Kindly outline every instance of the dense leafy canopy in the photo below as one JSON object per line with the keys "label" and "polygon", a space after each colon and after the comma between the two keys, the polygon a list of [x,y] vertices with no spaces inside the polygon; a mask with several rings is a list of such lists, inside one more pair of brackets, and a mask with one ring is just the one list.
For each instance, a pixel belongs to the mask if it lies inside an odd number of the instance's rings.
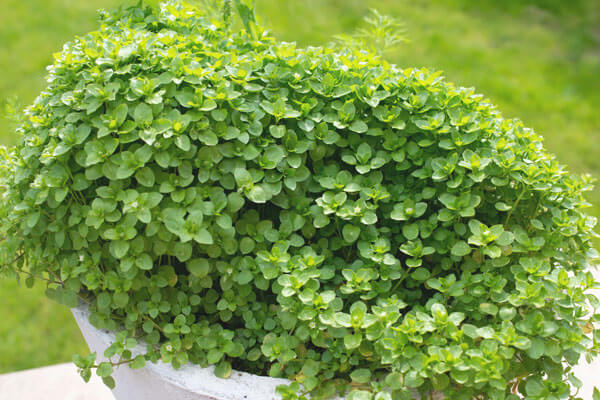
{"label": "dense leafy canopy", "polygon": [[[47,280],[49,296],[70,306],[88,302],[94,325],[120,332],[105,355],[139,369],[146,361],[216,365],[216,374],[225,377],[234,369],[294,380],[279,391],[285,399],[318,398],[346,392],[348,399],[406,399],[441,391],[449,399],[564,399],[579,382],[570,371],[582,354],[597,354],[600,334],[588,337],[599,301],[587,291],[596,284],[590,272],[594,220],[583,212],[588,205],[581,194],[590,188],[589,178],[573,177],[543,148],[539,136],[516,120],[504,120],[493,106],[472,91],[445,82],[439,73],[391,66],[368,51],[315,48],[299,49],[292,43],[278,43],[255,24],[249,8],[238,2],[246,29],[234,34],[229,26],[229,15],[217,20],[198,7],[171,0],[157,9],[138,7],[104,15],[102,28],[66,45],[50,68],[49,86],[26,112],[20,145],[1,154],[0,255],[5,275],[23,274]],[[76,360],[87,379],[93,366],[109,385],[113,363],[94,364],[94,355]],[[148,344],[147,355],[132,358],[130,351],[138,342]]]}

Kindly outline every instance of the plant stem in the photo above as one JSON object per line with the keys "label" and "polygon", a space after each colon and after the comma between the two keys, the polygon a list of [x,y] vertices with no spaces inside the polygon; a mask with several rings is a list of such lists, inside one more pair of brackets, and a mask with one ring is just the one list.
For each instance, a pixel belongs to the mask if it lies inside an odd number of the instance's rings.
{"label": "plant stem", "polygon": [[145,315],[143,315],[143,318],[147,320],[153,324],[153,326],[157,328],[160,332],[164,334],[163,329],[153,320],[147,316]]}
{"label": "plant stem", "polygon": [[526,188],[524,185],[523,188],[520,193],[515,203],[510,210],[506,218],[504,225],[506,226],[508,223],[515,209],[516,209],[525,193],[526,189]]}
{"label": "plant stem", "polygon": [[[117,362],[113,362],[109,360],[107,361],[113,366],[117,366],[130,363],[134,361],[134,359],[127,359],[129,360],[124,360]],[[92,368],[97,368],[100,366],[97,364],[95,364],[90,367]]]}

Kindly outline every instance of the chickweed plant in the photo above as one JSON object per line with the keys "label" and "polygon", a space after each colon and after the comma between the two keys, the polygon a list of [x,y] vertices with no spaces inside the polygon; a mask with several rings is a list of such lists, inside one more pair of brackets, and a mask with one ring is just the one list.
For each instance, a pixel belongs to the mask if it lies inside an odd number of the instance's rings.
{"label": "chickweed plant", "polygon": [[[593,247],[595,219],[587,215],[583,194],[591,189],[591,178],[572,176],[543,146],[539,136],[519,121],[504,119],[493,105],[472,90],[448,84],[440,73],[388,64],[377,51],[404,41],[402,34],[388,35],[397,22],[373,12],[366,28],[345,42],[372,41],[375,45],[308,47],[277,41],[257,23],[250,0],[226,1],[220,12],[182,1],[169,0],[158,7],[140,5],[103,14],[100,29],[66,44],[49,69],[48,86],[25,112],[17,130],[20,144],[0,152],[0,261],[2,275],[24,279],[29,286],[35,278],[46,282],[48,296],[71,307],[84,303],[95,326],[117,332],[114,343],[104,352],[112,361],[96,362],[96,354],[74,357],[85,380],[94,370],[112,388],[114,366],[124,364],[139,369],[149,362],[214,366],[215,375],[228,378],[232,369],[291,380],[277,391],[286,400],[342,396],[350,400],[395,400],[441,396],[454,400],[576,399],[580,383],[571,368],[586,356],[590,360],[600,349],[598,301],[588,290],[598,286],[590,271],[597,254]],[[131,353],[138,344],[146,347],[142,354]]]}

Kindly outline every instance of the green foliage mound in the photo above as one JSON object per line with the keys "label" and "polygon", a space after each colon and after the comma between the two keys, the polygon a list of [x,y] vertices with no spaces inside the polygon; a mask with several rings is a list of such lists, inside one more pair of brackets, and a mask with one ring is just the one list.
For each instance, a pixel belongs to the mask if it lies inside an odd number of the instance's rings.
{"label": "green foliage mound", "polygon": [[[1,153],[0,256],[3,274],[46,280],[49,296],[72,307],[87,302],[95,325],[117,331],[116,341],[106,352],[114,361],[95,364],[95,355],[75,358],[86,380],[94,367],[110,386],[113,364],[128,362],[133,369],[160,360],[177,367],[188,362],[216,366],[216,374],[225,378],[234,369],[293,380],[279,391],[285,399],[323,398],[341,393],[354,400],[409,399],[442,391],[448,399],[565,399],[579,383],[570,369],[583,355],[598,353],[600,334],[589,335],[599,301],[587,291],[596,284],[590,272],[594,220],[584,214],[590,179],[573,177],[544,149],[538,136],[518,121],[503,119],[493,106],[469,89],[455,87],[428,70],[398,69],[368,51],[317,48],[297,49],[294,44],[277,42],[255,24],[252,7],[236,2],[245,30],[232,30],[229,2],[222,19],[210,15],[202,7],[171,1],[156,9],[139,6],[104,16],[101,29],[68,43],[50,68],[49,85],[23,116],[20,145]],[[133,358],[130,350],[138,343],[147,344],[147,354]]]}

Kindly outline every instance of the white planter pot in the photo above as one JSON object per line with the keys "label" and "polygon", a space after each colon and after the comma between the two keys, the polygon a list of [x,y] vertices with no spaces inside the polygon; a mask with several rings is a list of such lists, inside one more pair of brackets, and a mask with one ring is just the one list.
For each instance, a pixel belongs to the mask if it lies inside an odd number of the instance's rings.
{"label": "white planter pot", "polygon": [[[124,365],[115,368],[113,375],[117,385],[113,391],[116,400],[281,400],[274,390],[279,385],[289,383],[288,380],[254,375],[243,372],[233,371],[229,379],[220,379],[213,374],[214,367],[204,368],[189,363],[178,370],[173,369],[170,365],[162,363],[147,363],[143,369],[133,370]],[[89,322],[89,312],[85,306],[71,309],[74,317],[91,351],[98,353],[98,361],[106,360],[103,356],[104,351],[114,340],[114,334],[108,331],[102,331],[92,326]],[[135,355],[144,353],[144,348],[140,345],[132,351]]]}

